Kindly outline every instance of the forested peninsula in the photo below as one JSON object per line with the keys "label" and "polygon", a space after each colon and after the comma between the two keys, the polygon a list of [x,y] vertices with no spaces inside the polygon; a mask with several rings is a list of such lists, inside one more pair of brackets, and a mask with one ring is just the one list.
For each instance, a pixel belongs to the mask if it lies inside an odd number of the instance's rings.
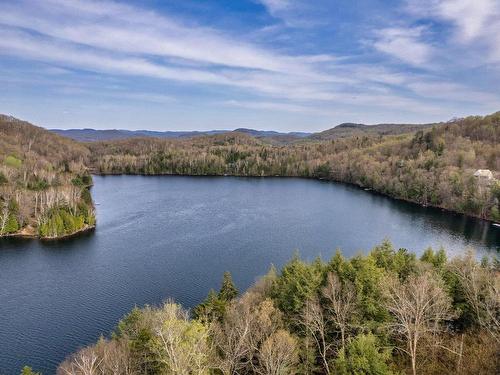
{"label": "forested peninsula", "polygon": [[95,224],[94,208],[89,188],[93,182],[85,164],[90,153],[86,147],[71,140],[51,133],[46,130],[8,116],[0,116],[0,236],[12,236],[37,237],[48,239],[62,237],[93,228]]}
{"label": "forested peninsula", "polygon": [[474,116],[442,123],[420,125],[388,124],[371,127],[357,124],[347,124],[319,133],[298,137],[279,135],[268,137],[245,131],[173,139],[148,137],[81,143],[55,134],[9,116],[0,116],[0,236],[13,235],[38,236],[44,238],[58,238],[91,228],[95,225],[94,209],[89,188],[92,183],[90,173],[107,174],[244,176],[272,176],[314,178],[354,184],[389,196],[427,206],[433,206],[500,223],[500,112],[487,116]]}
{"label": "forested peninsula", "polygon": [[[299,374],[377,375],[416,374],[436,375],[451,374],[498,374],[500,369],[499,272],[498,263],[486,259],[479,263],[472,253],[448,260],[445,251],[426,250],[420,259],[406,249],[395,250],[388,240],[367,254],[345,259],[339,251],[327,262],[318,259],[309,264],[296,256],[278,272],[274,268],[240,296],[228,272],[224,276],[220,291],[211,291],[206,299],[190,312],[170,299],[159,307],[149,306],[134,309],[120,321],[110,338],[102,338],[95,344],[82,349],[67,358],[58,368],[58,374],[86,375],[103,374],[127,375],[154,374],[288,375]],[[24,374],[34,374],[26,366]]]}

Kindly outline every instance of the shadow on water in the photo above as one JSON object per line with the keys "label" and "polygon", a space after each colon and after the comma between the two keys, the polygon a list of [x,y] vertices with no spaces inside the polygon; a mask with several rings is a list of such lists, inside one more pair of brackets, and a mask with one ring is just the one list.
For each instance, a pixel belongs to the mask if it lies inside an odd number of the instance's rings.
{"label": "shadow on water", "polygon": [[64,238],[59,239],[41,240],[36,238],[16,237],[12,237],[0,238],[0,251],[10,249],[16,249],[17,252],[34,246],[41,249],[48,250],[54,250],[61,251],[59,250],[70,251],[84,249],[88,247],[95,236],[95,230],[89,230],[84,232],[80,233]]}
{"label": "shadow on water", "polygon": [[[415,203],[394,199],[373,191],[367,191],[356,186],[337,183],[333,183],[355,194],[359,194],[364,195],[368,193],[372,204],[376,206],[384,207],[390,207],[390,209],[398,212],[398,215],[405,215],[409,221],[423,221],[429,227],[444,233],[453,233],[471,243],[485,243],[492,254],[497,256],[500,251],[500,227],[495,225],[489,221],[434,207],[425,207]],[[331,183],[327,181],[321,181],[324,183]]]}

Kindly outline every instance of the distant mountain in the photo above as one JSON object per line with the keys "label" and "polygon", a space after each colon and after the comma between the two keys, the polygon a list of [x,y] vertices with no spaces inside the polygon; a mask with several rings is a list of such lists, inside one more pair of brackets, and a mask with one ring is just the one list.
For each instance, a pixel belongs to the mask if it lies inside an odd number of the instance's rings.
{"label": "distant mountain", "polygon": [[195,136],[221,134],[228,131],[223,130],[216,130],[203,132],[199,131],[159,131],[137,130],[135,131],[119,129],[104,130],[88,129],[50,129],[51,132],[79,141],[88,142],[123,139],[141,137],[172,138],[186,138]]}
{"label": "distant mountain", "polygon": [[85,142],[106,141],[142,137],[167,138],[187,138],[236,132],[245,134],[275,144],[284,144],[296,142],[302,140],[312,140],[316,141],[338,139],[358,135],[357,136],[378,134],[381,135],[392,135],[408,133],[438,125],[444,123],[420,124],[383,124],[369,125],[353,123],[342,123],[330,129],[318,133],[296,132],[288,132],[288,133],[273,131],[258,130],[246,128],[238,128],[234,130],[186,131],[160,131],[138,130],[113,129],[107,130],[85,129],[50,129],[51,132],[79,141]]}
{"label": "distant mountain", "polygon": [[359,135],[359,136],[376,134],[383,135],[392,135],[409,133],[434,126],[438,126],[444,123],[416,124],[383,124],[369,125],[353,123],[342,123],[330,129],[321,132],[315,133],[308,137],[308,139],[315,140],[330,140]]}
{"label": "distant mountain", "polygon": [[268,137],[285,136],[289,136],[299,138],[303,138],[311,135],[313,133],[301,132],[290,132],[286,133],[274,131],[264,131],[252,129],[244,128],[238,128],[234,130],[236,132],[245,133],[255,137]]}
{"label": "distant mountain", "polygon": [[[120,129],[105,130],[87,129],[50,129],[51,132],[79,141],[88,142],[123,139],[141,137],[172,138],[188,138],[198,136],[221,134],[232,132],[229,130],[193,131],[159,131],[137,130],[133,131]],[[247,134],[257,138],[269,138],[277,142],[285,143],[309,136],[312,133],[298,132],[282,133],[274,131],[262,131],[253,129],[241,128],[233,130],[236,132]]]}

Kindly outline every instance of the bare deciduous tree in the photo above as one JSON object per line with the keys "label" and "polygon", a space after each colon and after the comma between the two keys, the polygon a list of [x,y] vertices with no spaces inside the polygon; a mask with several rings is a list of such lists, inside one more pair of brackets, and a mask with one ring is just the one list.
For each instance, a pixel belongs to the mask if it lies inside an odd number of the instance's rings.
{"label": "bare deciduous tree", "polygon": [[218,353],[217,360],[217,367],[225,374],[237,374],[247,368],[251,368],[255,370],[255,357],[263,342],[281,326],[281,314],[270,299],[263,299],[261,294],[250,291],[246,293],[239,299],[232,302],[228,307],[225,313],[223,322],[214,322],[211,329],[216,352]]}
{"label": "bare deciduous tree", "polygon": [[419,274],[410,276],[403,284],[397,277],[387,277],[382,285],[385,297],[385,305],[394,318],[392,327],[397,334],[406,341],[406,348],[400,348],[410,356],[413,375],[416,375],[418,344],[424,335],[437,332],[441,330],[441,323],[453,317],[451,306],[451,299],[444,290],[442,280],[434,273],[430,271],[424,271]]}
{"label": "bare deciduous tree", "polygon": [[355,314],[357,309],[356,292],[353,284],[349,282],[342,284],[338,276],[333,273],[328,273],[326,284],[322,291],[323,296],[327,299],[329,303],[326,308],[329,315],[328,318],[340,329],[342,347],[345,347],[346,332],[349,326],[349,323]]}
{"label": "bare deciduous tree", "polygon": [[316,345],[323,364],[324,369],[327,374],[330,374],[330,371],[328,361],[328,356],[333,343],[327,341],[326,337],[327,329],[327,322],[322,308],[317,297],[315,297],[306,301],[306,302],[300,318],[300,322],[306,329],[307,333],[311,335]]}
{"label": "bare deciduous tree", "polygon": [[256,370],[257,373],[263,375],[292,375],[296,373],[296,367],[298,360],[297,340],[285,330],[278,330],[267,338],[262,345],[258,354],[259,365]]}
{"label": "bare deciduous tree", "polygon": [[470,253],[464,257],[455,260],[450,266],[452,271],[458,278],[467,301],[474,311],[477,323],[494,337],[497,342],[500,342],[500,274],[488,267],[481,266],[474,258],[474,254]]}
{"label": "bare deciduous tree", "polygon": [[60,366],[58,370],[58,374],[65,375],[96,375],[101,373],[99,367],[102,361],[98,356],[96,352],[94,347],[89,347],[81,350],[73,355],[70,359],[66,361]]}

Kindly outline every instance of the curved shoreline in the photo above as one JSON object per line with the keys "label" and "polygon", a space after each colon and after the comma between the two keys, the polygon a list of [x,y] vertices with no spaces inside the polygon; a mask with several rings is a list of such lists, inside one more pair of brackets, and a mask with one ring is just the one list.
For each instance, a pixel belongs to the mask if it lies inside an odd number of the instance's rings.
{"label": "curved shoreline", "polygon": [[[130,173],[104,173],[92,171],[91,174],[104,177],[109,176],[132,176],[155,177],[166,176],[189,177],[224,177],[247,178],[276,178],[280,179],[295,178],[328,182],[332,182],[352,186],[365,191],[383,196],[392,199],[412,204],[424,208],[429,208],[438,209],[453,214],[461,215],[467,217],[485,221],[495,225],[500,223],[491,219],[472,214],[456,211],[442,206],[429,204],[425,205],[415,201],[390,195],[368,186],[364,186],[356,183],[336,180],[327,178],[317,177],[295,176],[267,175],[263,176],[259,175],[218,174],[211,175],[205,174],[196,175],[192,174],[178,174],[168,173],[152,174]],[[18,232],[4,235],[0,235],[0,239],[5,238],[14,238],[37,239],[43,241],[54,241],[71,238],[96,229],[96,225],[88,226],[88,225],[76,231],[59,236],[41,237],[37,234],[23,233]]]}
{"label": "curved shoreline", "polygon": [[482,217],[478,215],[458,211],[442,206],[429,204],[425,205],[419,202],[400,197],[396,197],[380,191],[370,186],[365,186],[352,182],[342,181],[329,178],[318,177],[275,175],[267,175],[263,176],[259,175],[220,174],[186,174],[164,173],[153,174],[133,173],[122,173],[118,172],[114,173],[103,173],[90,170],[91,174],[104,177],[109,176],[145,176],[143,177],[152,176],[170,176],[193,177],[237,177],[260,178],[296,178],[321,181],[338,183],[352,186],[369,192],[378,194],[388,198],[413,204],[422,207],[439,209],[450,213],[462,215],[468,217],[486,221],[495,224],[500,224],[500,223],[492,219]]}

